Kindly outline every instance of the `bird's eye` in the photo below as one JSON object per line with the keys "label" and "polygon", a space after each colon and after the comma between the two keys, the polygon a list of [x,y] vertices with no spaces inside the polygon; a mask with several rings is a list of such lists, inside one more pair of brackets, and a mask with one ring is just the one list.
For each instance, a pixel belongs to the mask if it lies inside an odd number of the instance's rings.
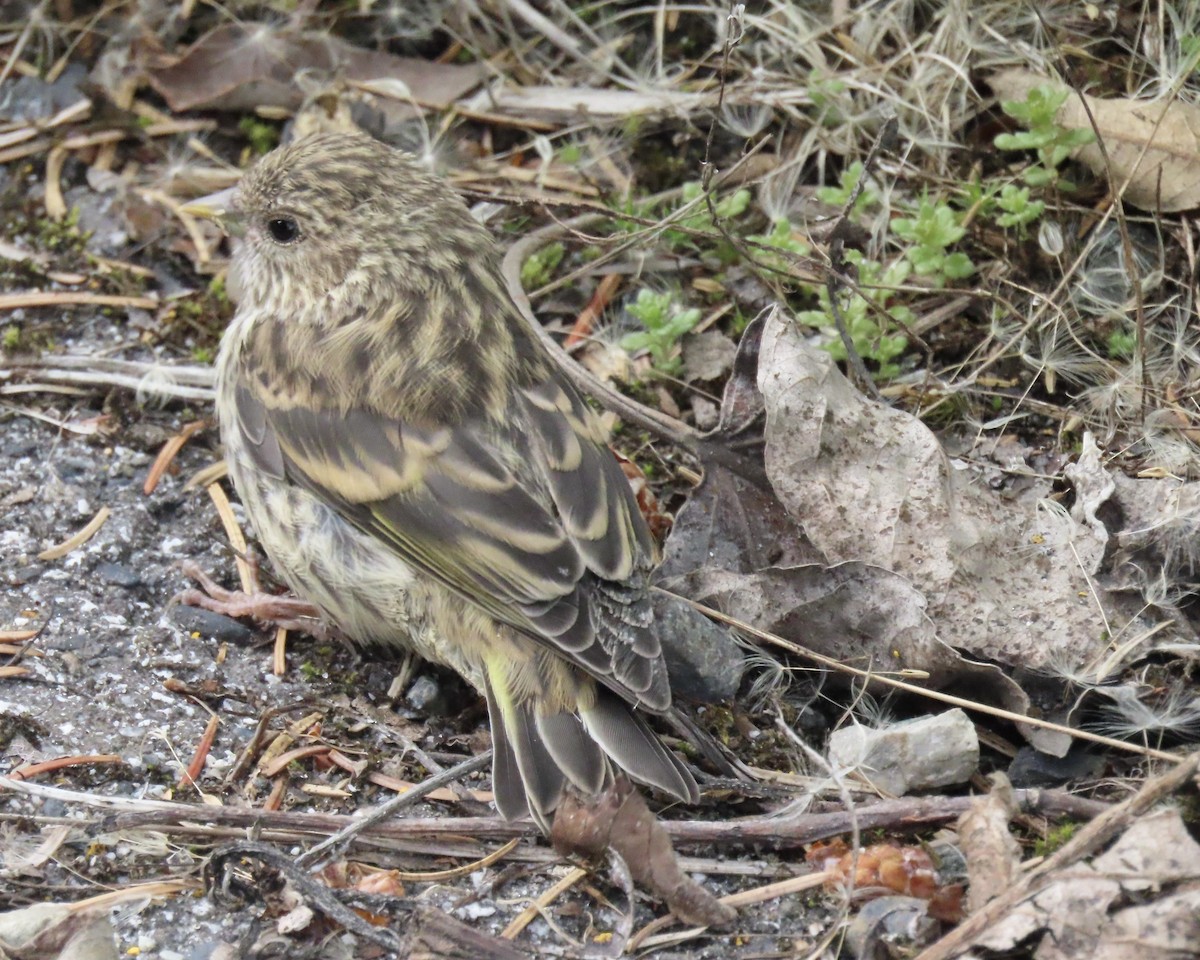
{"label": "bird's eye", "polygon": [[292,217],[276,217],[268,220],[266,224],[268,234],[277,243],[284,245],[294,242],[299,236],[300,231],[297,222]]}

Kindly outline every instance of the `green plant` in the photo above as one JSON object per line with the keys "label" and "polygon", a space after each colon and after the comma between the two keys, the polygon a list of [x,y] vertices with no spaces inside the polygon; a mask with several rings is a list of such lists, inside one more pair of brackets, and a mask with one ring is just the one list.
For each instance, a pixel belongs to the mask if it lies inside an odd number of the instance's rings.
{"label": "green plant", "polygon": [[1059,175],[1058,168],[1076,148],[1094,142],[1095,132],[1089,128],[1067,129],[1056,121],[1057,112],[1069,95],[1069,91],[1048,85],[1039,85],[1030,90],[1024,101],[1002,101],[1001,109],[1028,129],[1023,131],[999,134],[994,139],[994,145],[1001,150],[1035,150],[1040,163],[1030,167],[1024,173],[1025,183],[1036,188],[1055,185],[1064,190],[1072,190],[1076,186]]}
{"label": "green plant", "polygon": [[[810,251],[810,246],[798,239],[790,222],[785,217],[775,220],[772,229],[769,233],[747,236],[747,240],[770,248],[797,256],[806,256]],[[779,270],[786,270],[789,264],[786,257],[776,256],[766,251],[757,251],[756,256]]]}
{"label": "green plant", "polygon": [[211,298],[221,307],[226,308],[232,305],[226,286],[226,278],[224,274],[220,274],[213,277],[208,286],[208,292]]}
{"label": "green plant", "polygon": [[845,95],[847,87],[845,82],[822,74],[820,70],[814,69],[808,74],[807,91],[813,107],[817,112],[817,120],[822,126],[832,129],[846,124],[846,113],[842,105],[852,105],[852,99]]}
{"label": "green plant", "polygon": [[250,145],[252,150],[258,155],[262,155],[271,151],[279,143],[279,130],[272,124],[252,115],[244,115],[239,121],[239,129]]}
{"label": "green plant", "polygon": [[1135,333],[1120,329],[1110,332],[1107,341],[1107,350],[1110,357],[1114,359],[1128,359],[1134,356],[1137,345],[1137,338]]}
{"label": "green plant", "polygon": [[21,328],[14,324],[8,326],[4,329],[2,343],[3,349],[9,352],[14,352],[19,348],[21,337]]}
{"label": "green plant", "polygon": [[906,250],[906,255],[918,275],[930,276],[941,286],[948,279],[963,279],[974,273],[974,265],[966,254],[959,252],[950,253],[946,250],[964,236],[966,230],[960,224],[959,215],[944,202],[934,203],[927,196],[921,200],[915,216],[898,218],[891,221],[891,233],[913,245]]}
{"label": "green plant", "polygon": [[80,229],[78,225],[80,214],[79,207],[72,207],[61,221],[50,218],[39,218],[35,220],[33,226],[37,236],[36,242],[41,248],[58,253],[78,252],[82,253],[91,234]]}
{"label": "green plant", "polygon": [[[742,188],[715,200],[714,207],[717,217],[723,220],[736,218],[747,210],[752,198],[750,190]],[[696,208],[680,220],[680,224],[694,230],[704,230],[712,227],[712,221],[706,204],[698,204]],[[703,186],[697,181],[688,181],[681,188],[681,199],[683,204],[687,204],[700,198],[703,192]]]}
{"label": "green plant", "polygon": [[955,198],[956,205],[967,215],[974,217],[989,218],[993,217],[997,204],[997,196],[1002,186],[994,180],[981,180],[973,177],[970,181],[960,185],[960,191]]}
{"label": "green plant", "polygon": [[1038,219],[1045,210],[1045,201],[1030,199],[1030,187],[1019,187],[1011,183],[1003,186],[996,200],[997,205],[1003,212],[997,216],[995,222],[1002,228],[1018,227],[1022,230],[1032,222]]}
{"label": "green plant", "polygon": [[647,289],[642,289],[634,302],[627,306],[628,312],[640,322],[645,329],[627,334],[620,341],[621,348],[631,351],[647,350],[656,369],[664,373],[671,373],[678,369],[680,361],[676,351],[680,338],[698,323],[701,313],[697,308],[679,309],[670,293],[656,293]]}
{"label": "green plant", "polygon": [[[841,172],[838,187],[825,186],[818,189],[815,194],[821,202],[840,208],[845,207],[858,185],[863,175],[864,165],[857,160]],[[879,195],[865,186],[856,199],[850,213],[853,217],[860,215],[870,208],[879,204]]]}
{"label": "green plant", "polygon": [[[907,337],[895,332],[899,324],[910,324],[914,317],[908,306],[890,303],[894,292],[887,288],[902,285],[910,274],[912,266],[908,260],[897,258],[885,268],[880,263],[865,258],[861,251],[847,249],[845,259],[858,268],[858,289],[843,289],[838,292],[838,307],[855,349],[862,357],[876,361],[881,378],[889,378],[898,374],[901,368],[893,361],[907,349]],[[836,329],[828,290],[822,287],[817,290],[820,309],[798,312],[797,320],[820,330],[828,337],[825,347],[836,360],[847,359],[845,347]]]}
{"label": "green plant", "polygon": [[521,266],[520,277],[523,288],[527,290],[537,289],[548,282],[565,255],[565,246],[559,242],[554,242],[543,247],[531,254]]}
{"label": "green plant", "polygon": [[1065,821],[1048,829],[1045,837],[1037,839],[1033,845],[1033,856],[1038,857],[1045,857],[1062,847],[1079,831],[1081,824],[1073,821]]}
{"label": "green plant", "polygon": [[[697,180],[682,184],[679,202],[661,213],[668,214],[690,203],[695,204],[687,213],[672,222],[662,233],[662,241],[673,250],[713,252],[722,262],[729,263],[737,258],[737,254],[718,230],[709,209],[708,202],[702,199],[703,187]],[[714,197],[713,208],[718,219],[725,221],[739,218],[749,207],[753,194],[747,189],[743,188],[721,197]],[[635,204],[628,205],[640,216],[656,215],[653,206]],[[696,237],[697,232],[712,236],[712,247],[702,247],[705,237]],[[639,229],[635,224],[625,220],[623,230]]]}

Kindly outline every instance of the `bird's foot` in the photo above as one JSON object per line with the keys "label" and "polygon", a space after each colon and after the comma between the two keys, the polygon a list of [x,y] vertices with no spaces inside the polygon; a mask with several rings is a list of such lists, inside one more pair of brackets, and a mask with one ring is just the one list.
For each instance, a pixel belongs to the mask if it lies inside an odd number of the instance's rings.
{"label": "bird's foot", "polygon": [[302,632],[322,641],[334,638],[331,629],[323,622],[319,608],[299,598],[266,593],[258,587],[257,564],[250,563],[252,592],[225,589],[194,561],[184,560],[177,565],[183,574],[198,584],[200,589],[187,589],[175,595],[173,602],[202,608],[233,618],[250,617],[264,624]]}

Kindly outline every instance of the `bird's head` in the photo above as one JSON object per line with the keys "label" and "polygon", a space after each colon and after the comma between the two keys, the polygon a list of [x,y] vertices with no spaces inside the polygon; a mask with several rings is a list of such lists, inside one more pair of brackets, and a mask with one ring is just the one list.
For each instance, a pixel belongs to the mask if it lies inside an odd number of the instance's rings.
{"label": "bird's head", "polygon": [[185,212],[218,220],[236,240],[229,289],[242,306],[295,317],[310,315],[319,323],[337,323],[344,305],[361,306],[419,296],[438,284],[453,283],[455,274],[493,252],[492,240],[453,191],[422,168],[412,157],[364,135],[338,133],[312,135],[269,153],[234,188],[184,205]]}

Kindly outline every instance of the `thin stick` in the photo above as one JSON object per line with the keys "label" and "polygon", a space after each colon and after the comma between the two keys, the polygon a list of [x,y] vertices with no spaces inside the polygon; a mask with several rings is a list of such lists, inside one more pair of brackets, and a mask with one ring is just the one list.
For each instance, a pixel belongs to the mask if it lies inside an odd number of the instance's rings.
{"label": "thin stick", "polygon": [[513,940],[557,898],[589,874],[587,870],[576,867],[561,879],[528,904],[508,925],[499,936],[504,939]]}
{"label": "thin stick", "polygon": [[[821,871],[796,876],[719,898],[719,902],[737,908],[776,899],[816,887],[837,876],[836,871]],[[658,936],[652,935],[676,919],[673,915],[667,915],[650,922],[631,938],[626,949],[632,951],[641,948],[651,948],[682,942],[699,936],[707,931],[708,927],[697,927]]]}
{"label": "thin stick", "polygon": [[76,305],[116,306],[151,310],[163,306],[162,301],[156,298],[111,295],[90,293],[81,291],[28,291],[20,293],[0,294],[0,311],[34,307]]}
{"label": "thin stick", "polygon": [[227,496],[219,483],[212,483],[206,488],[216,508],[235,555],[235,560],[243,593],[253,595],[256,590],[255,577],[246,558],[248,547],[243,534],[238,524]]}
{"label": "thin stick", "polygon": [[62,542],[39,553],[36,558],[43,561],[55,560],[67,555],[85,543],[98,532],[112,513],[109,507],[103,506],[87,524],[76,533]]}
{"label": "thin stick", "polygon": [[355,836],[367,828],[388,818],[398,811],[412,804],[434,790],[486,766],[490,763],[493,752],[489,750],[427,779],[417,786],[393,798],[350,823],[344,828],[309,850],[298,858],[297,865],[303,867],[312,867],[328,853],[330,857]]}
{"label": "thin stick", "polygon": [[[0,777],[0,790],[118,811],[106,827],[111,830],[190,823],[266,831],[270,830],[327,836],[331,831],[360,826],[358,818],[329,814],[279,813],[91,794]],[[732,820],[663,822],[673,842],[728,847],[752,845],[770,849],[790,848],[850,831],[852,824],[850,813],[837,812],[756,817]],[[537,827],[528,822],[509,822],[496,817],[411,817],[373,827],[369,836],[373,843],[470,837],[477,840],[538,836]],[[885,801],[858,808],[855,814],[860,830],[918,828],[953,820],[972,805],[972,797],[936,796]],[[1096,817],[1111,807],[1060,790],[1016,790],[1016,799],[1022,811],[1082,819]]]}

